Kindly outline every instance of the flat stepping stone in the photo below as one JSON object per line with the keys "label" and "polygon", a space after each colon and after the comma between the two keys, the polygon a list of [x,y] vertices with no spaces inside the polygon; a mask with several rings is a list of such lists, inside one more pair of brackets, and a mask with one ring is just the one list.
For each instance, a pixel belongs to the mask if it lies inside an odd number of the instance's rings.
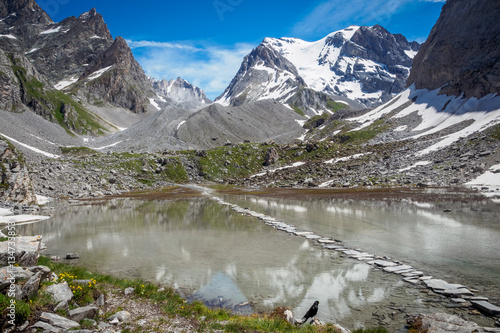
{"label": "flat stepping stone", "polygon": [[408,272],[400,274],[404,277],[413,277],[417,278],[423,276],[423,272],[413,270],[413,271]]}
{"label": "flat stepping stone", "polygon": [[306,235],[304,236],[308,239],[319,239],[322,237],[317,235],[311,234],[313,235]]}
{"label": "flat stepping stone", "polygon": [[323,248],[334,250],[342,250],[340,251],[347,249],[343,246],[339,245],[323,245]]}
{"label": "flat stepping stone", "polygon": [[348,250],[341,251],[345,254],[349,256],[351,256],[360,255],[361,253],[359,251],[347,249]]}
{"label": "flat stepping stone", "polygon": [[419,284],[422,282],[418,279],[414,278],[403,278],[404,281],[412,284]]}
{"label": "flat stepping stone", "polygon": [[338,243],[335,240],[322,238],[318,240],[319,243],[324,244],[333,244]]}
{"label": "flat stepping stone", "polygon": [[465,286],[458,284],[451,284],[443,280],[439,279],[428,279],[424,281],[424,282],[427,287],[433,289],[434,291],[438,290],[442,291],[447,290],[451,290],[456,289],[465,288]]}
{"label": "flat stepping stone", "polygon": [[305,231],[298,231],[294,233],[296,234],[294,235],[300,236],[304,236],[311,235],[315,234],[313,232]]}
{"label": "flat stepping stone", "polygon": [[421,276],[419,279],[422,281],[433,279],[433,276]]}
{"label": "flat stepping stone", "polygon": [[361,261],[365,261],[372,260],[374,256],[370,255],[371,256],[361,256],[353,257],[356,259]]}
{"label": "flat stepping stone", "polygon": [[412,268],[414,267],[407,265],[401,265],[397,266],[393,266],[385,267],[382,269],[386,272],[399,274],[400,273],[407,273],[414,269]]}
{"label": "flat stepping stone", "polygon": [[373,264],[380,267],[388,267],[399,266],[399,265],[393,262],[382,260],[376,260],[369,262],[369,264]]}
{"label": "flat stepping stone", "polygon": [[456,298],[469,296],[473,296],[473,293],[469,290],[466,288],[459,288],[455,289],[447,289],[441,292],[447,296],[448,296]]}
{"label": "flat stepping stone", "polygon": [[500,313],[500,307],[494,305],[486,301],[477,301],[471,300],[471,304],[477,309],[480,311],[489,315],[499,315]]}
{"label": "flat stepping stone", "polygon": [[461,298],[451,298],[451,301],[455,303],[461,304],[462,303],[466,303],[467,301],[465,299]]}

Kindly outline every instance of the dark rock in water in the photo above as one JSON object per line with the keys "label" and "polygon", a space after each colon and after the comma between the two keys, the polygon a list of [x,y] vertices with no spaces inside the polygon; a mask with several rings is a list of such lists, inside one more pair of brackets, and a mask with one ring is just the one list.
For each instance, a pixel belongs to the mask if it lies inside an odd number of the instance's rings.
{"label": "dark rock in water", "polygon": [[480,311],[489,315],[500,315],[500,307],[494,305],[486,301],[483,301],[471,300],[471,304]]}
{"label": "dark rock in water", "polygon": [[467,97],[481,98],[491,93],[500,93],[500,26],[497,21],[500,14],[500,2],[487,0],[448,0],[443,7],[441,15],[427,39],[414,59],[412,69],[406,86],[415,85],[417,89],[436,89],[441,88],[441,92],[458,96],[463,93]]}
{"label": "dark rock in water", "polygon": [[78,259],[80,258],[79,254],[75,253],[67,253],[66,255],[66,259]]}

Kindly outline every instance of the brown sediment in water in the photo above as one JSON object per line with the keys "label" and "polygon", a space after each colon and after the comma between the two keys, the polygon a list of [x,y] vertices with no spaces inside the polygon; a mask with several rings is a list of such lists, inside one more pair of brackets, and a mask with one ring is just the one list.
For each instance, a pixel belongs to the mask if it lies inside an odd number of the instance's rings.
{"label": "brown sediment in water", "polygon": [[191,188],[180,186],[173,186],[171,187],[167,187],[155,190],[129,192],[117,195],[113,195],[96,198],[77,199],[77,202],[82,202],[89,203],[93,205],[99,205],[104,203],[109,200],[123,198],[130,198],[144,200],[178,200],[183,199],[198,198],[204,196],[201,192]]}
{"label": "brown sediment in water", "polygon": [[369,201],[391,201],[396,200],[409,199],[421,202],[442,202],[449,201],[469,203],[472,201],[477,202],[481,202],[487,200],[486,198],[475,191],[463,188],[396,188],[392,187],[376,188],[353,188],[337,189],[295,188],[267,188],[263,189],[231,188],[233,187],[221,188],[219,187],[215,189],[217,193],[232,195],[247,195],[285,199],[333,199],[346,200]]}

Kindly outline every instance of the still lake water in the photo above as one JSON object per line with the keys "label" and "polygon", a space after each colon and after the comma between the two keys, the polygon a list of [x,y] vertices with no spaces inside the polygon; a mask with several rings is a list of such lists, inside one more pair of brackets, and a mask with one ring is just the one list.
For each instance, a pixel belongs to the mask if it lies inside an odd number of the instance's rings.
{"label": "still lake water", "polygon": [[[174,286],[188,299],[200,299],[214,306],[225,306],[242,313],[269,311],[280,305],[291,308],[300,318],[315,300],[321,301],[318,318],[351,328],[382,325],[396,330],[404,325],[405,313],[442,311],[454,313],[438,295],[426,294],[404,282],[396,275],[384,273],[363,262],[343,257],[338,252],[322,249],[312,241],[273,229],[255,218],[242,215],[205,197],[175,200],[150,200],[118,198],[96,202],[81,202],[77,205],[58,207],[53,218],[42,222],[18,227],[19,234],[42,234],[48,247],[47,254],[64,257],[67,252],[77,252],[81,255],[80,263],[91,270],[126,278],[140,278],[163,285]],[[443,212],[443,203],[435,204],[415,201],[411,199],[392,201],[337,200],[326,197],[286,198],[247,195],[217,195],[229,202],[272,216],[319,235],[342,240],[345,245],[358,248],[376,255],[385,255],[412,265],[423,272],[446,280],[451,283],[461,283],[492,299],[499,299],[500,269],[500,205],[482,203],[476,204],[445,202],[451,212]]]}

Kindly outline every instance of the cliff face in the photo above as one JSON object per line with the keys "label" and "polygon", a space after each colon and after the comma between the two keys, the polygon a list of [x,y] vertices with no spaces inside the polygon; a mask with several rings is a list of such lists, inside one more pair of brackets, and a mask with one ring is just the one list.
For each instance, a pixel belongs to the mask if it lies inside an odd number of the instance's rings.
{"label": "cliff face", "polygon": [[414,84],[418,90],[424,88],[431,90],[441,88],[441,93],[458,96],[463,93],[465,97],[475,97],[480,98],[491,93],[500,93],[500,26],[498,19],[500,15],[500,2],[488,0],[448,0],[443,7],[440,17],[413,62],[413,66],[406,86]]}
{"label": "cliff face", "polygon": [[148,98],[154,95],[153,89],[142,68],[135,59],[125,40],[121,37],[117,37],[111,46],[102,54],[97,57],[88,67],[80,78],[77,84],[82,91],[87,91],[93,96],[109,101],[113,104],[130,110],[137,113],[147,112]]}
{"label": "cliff face", "polygon": [[4,200],[17,203],[26,204],[36,204],[36,197],[33,190],[27,167],[20,153],[11,145],[0,136],[0,200]]}

